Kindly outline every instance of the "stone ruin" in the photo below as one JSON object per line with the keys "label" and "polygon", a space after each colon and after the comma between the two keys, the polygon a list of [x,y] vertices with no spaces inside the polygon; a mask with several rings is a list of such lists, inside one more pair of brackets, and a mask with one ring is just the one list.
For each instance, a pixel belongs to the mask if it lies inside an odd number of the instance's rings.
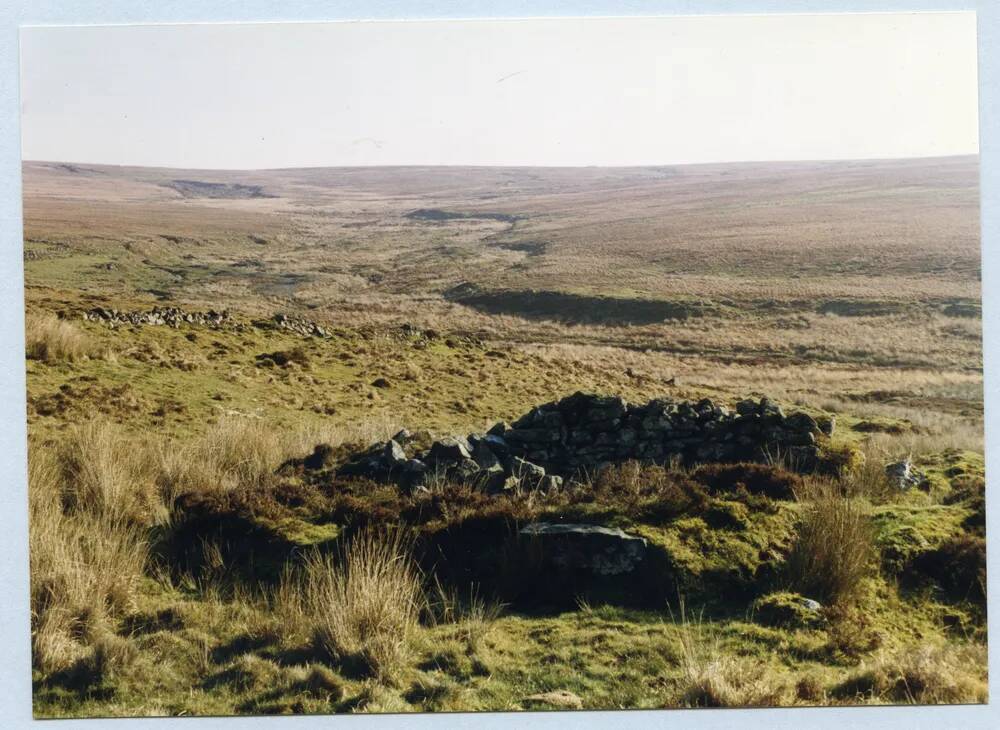
{"label": "stone ruin", "polygon": [[[420,448],[410,432],[403,430],[387,442],[378,443],[351,457],[337,469],[337,476],[363,478],[396,484],[405,490],[426,488],[434,479],[444,479],[472,484],[493,495],[513,489],[559,490],[565,478],[609,464],[633,460],[650,463],[664,463],[677,459],[688,465],[697,463],[783,460],[799,470],[814,469],[820,456],[816,438],[833,430],[833,419],[818,421],[804,412],[786,413],[768,398],[741,400],[733,411],[706,398],[696,402],[658,398],[643,404],[629,404],[620,397],[580,393],[535,407],[510,425],[500,422],[483,434],[446,437],[433,442],[428,448]],[[305,468],[324,466],[332,448],[319,445],[313,455],[302,461]]]}
{"label": "stone ruin", "polygon": [[279,313],[274,315],[271,319],[265,322],[255,321],[254,326],[281,329],[305,336],[314,337],[327,337],[331,334],[325,327],[311,320]]}
{"label": "stone ruin", "polygon": [[[186,311],[177,307],[156,306],[146,311],[126,311],[113,308],[95,307],[82,314],[85,321],[103,322],[113,327],[119,325],[144,325],[178,327],[185,324],[191,324],[215,328],[229,327],[238,330],[245,330],[247,325],[233,317],[228,311]],[[304,336],[324,338],[331,335],[329,330],[316,322],[299,317],[279,313],[266,320],[255,320],[250,324],[259,329],[283,330]]]}
{"label": "stone ruin", "polygon": [[112,325],[146,325],[178,327],[183,324],[195,324],[216,328],[236,324],[228,311],[189,312],[176,307],[164,307],[156,306],[147,311],[124,311],[112,308],[94,307],[83,314],[83,319],[87,321],[103,322]]}

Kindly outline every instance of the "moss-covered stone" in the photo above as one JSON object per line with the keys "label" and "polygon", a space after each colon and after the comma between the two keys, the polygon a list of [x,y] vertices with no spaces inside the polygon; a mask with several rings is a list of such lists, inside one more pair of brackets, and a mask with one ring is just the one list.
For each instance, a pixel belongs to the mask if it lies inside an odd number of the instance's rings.
{"label": "moss-covered stone", "polygon": [[766,626],[781,628],[812,628],[820,625],[823,621],[819,604],[797,593],[784,591],[778,591],[762,596],[753,603],[751,609],[754,620]]}
{"label": "moss-covered stone", "polygon": [[750,595],[780,575],[795,535],[795,525],[798,519],[799,504],[786,502],[774,502],[774,511],[746,510],[743,529],[721,529],[714,527],[701,516],[685,517],[663,526],[637,525],[633,530],[650,541],[650,563],[656,566],[654,573],[662,583],[664,595],[668,597],[678,591],[710,601],[726,597],[732,598]]}
{"label": "moss-covered stone", "polygon": [[873,511],[872,519],[876,529],[876,545],[881,551],[883,569],[892,574],[898,574],[905,570],[921,555],[935,549],[948,539],[962,530],[962,523],[969,513],[968,509],[962,505],[927,505],[891,504],[878,507]]}

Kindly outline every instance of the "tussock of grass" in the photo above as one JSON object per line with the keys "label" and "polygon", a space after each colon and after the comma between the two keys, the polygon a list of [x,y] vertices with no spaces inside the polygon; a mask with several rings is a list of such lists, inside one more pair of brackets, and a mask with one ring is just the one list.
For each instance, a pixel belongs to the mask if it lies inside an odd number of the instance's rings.
{"label": "tussock of grass", "polygon": [[160,484],[165,493],[172,496],[187,492],[205,492],[243,490],[252,491],[274,484],[274,470],[285,455],[287,448],[280,434],[260,419],[229,417],[220,420],[203,436],[178,448],[175,444],[166,444],[159,451]]}
{"label": "tussock of grass", "polygon": [[29,359],[52,363],[61,361],[73,362],[92,355],[94,350],[87,336],[75,325],[48,312],[32,313],[27,314],[25,321],[25,334],[26,354]]}
{"label": "tussock of grass", "polygon": [[852,676],[832,690],[833,695],[843,699],[860,699],[881,703],[933,704],[984,703],[988,699],[985,647],[979,645],[953,646],[926,643],[908,647],[891,654],[885,654],[864,665]]}
{"label": "tussock of grass", "polygon": [[676,704],[689,707],[763,707],[787,704],[789,696],[788,683],[760,662],[725,651],[719,642],[710,640],[699,619],[690,622],[681,603],[680,661],[681,674],[676,691]]}
{"label": "tussock of grass", "polygon": [[104,511],[104,502],[83,502],[78,500],[68,509],[64,502],[65,483],[61,477],[59,463],[49,452],[35,451],[29,465],[29,523],[33,662],[43,673],[65,669],[94,651],[105,651],[94,639],[104,631],[108,622],[121,615],[133,605],[137,587],[142,578],[147,558],[146,532],[140,526],[123,518],[114,504]]}
{"label": "tussock of grass", "polygon": [[260,690],[274,685],[280,669],[272,661],[255,655],[251,653],[246,653],[237,658],[230,669],[226,674],[225,679],[235,688],[242,691]]}
{"label": "tussock of grass", "polygon": [[344,695],[344,688],[342,680],[329,668],[320,664],[309,665],[308,673],[303,681],[302,686],[313,695],[335,701],[341,700]]}
{"label": "tussock of grass", "polygon": [[[55,450],[60,470],[62,502],[69,511],[99,514],[114,522],[148,525],[163,522],[166,518],[166,510],[155,487],[155,477],[144,449],[120,427],[105,420],[97,419],[72,427]],[[49,448],[36,443],[36,450]]]}
{"label": "tussock of grass", "polygon": [[432,624],[443,623],[456,625],[458,629],[458,636],[463,642],[469,655],[474,655],[479,651],[485,638],[490,634],[503,608],[499,602],[488,600],[481,596],[474,585],[469,587],[467,596],[461,594],[457,588],[444,586],[435,575],[432,589],[428,597],[427,614]]}
{"label": "tussock of grass", "polygon": [[287,459],[310,451],[318,444],[334,445],[367,443],[386,438],[395,425],[385,418],[342,425],[304,425],[296,429],[276,429],[264,419],[230,416],[218,420],[201,436],[179,444],[174,442],[160,443],[154,447],[158,471],[158,482],[168,502],[183,493],[239,492],[253,493],[276,485],[275,470]]}
{"label": "tussock of grass", "polygon": [[409,546],[403,531],[364,529],[350,541],[339,556],[310,554],[305,561],[302,582],[302,606],[313,622],[316,643],[337,662],[390,684],[409,659],[421,609],[425,602],[420,577],[408,551]]}
{"label": "tussock of grass", "polygon": [[813,627],[820,623],[820,617],[817,611],[810,610],[803,601],[803,597],[798,594],[782,591],[767,594],[757,599],[751,606],[752,617],[756,622],[767,626],[796,628]]}
{"label": "tussock of grass", "polygon": [[798,536],[787,562],[788,574],[793,585],[802,593],[826,603],[847,603],[854,597],[863,579],[872,574],[875,565],[874,534],[868,509],[860,500],[841,496],[834,491],[828,489],[819,491],[808,506],[798,529]]}
{"label": "tussock of grass", "polygon": [[691,707],[769,707],[788,704],[788,686],[775,678],[758,663],[728,654],[720,654],[709,660],[685,660],[683,686],[680,704]]}
{"label": "tussock of grass", "polygon": [[457,709],[456,703],[461,692],[460,688],[455,681],[447,677],[416,680],[403,696],[407,702],[420,706],[424,711],[441,711]]}

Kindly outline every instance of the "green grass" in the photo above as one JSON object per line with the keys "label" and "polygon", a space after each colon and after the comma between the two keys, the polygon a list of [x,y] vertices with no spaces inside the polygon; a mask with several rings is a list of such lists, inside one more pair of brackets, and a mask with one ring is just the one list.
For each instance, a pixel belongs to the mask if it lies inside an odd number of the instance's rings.
{"label": "green grass", "polygon": [[[584,709],[664,708],[684,705],[684,641],[695,641],[718,656],[738,657],[774,687],[787,687],[788,701],[795,704],[794,687],[804,676],[819,682],[824,695],[856,674],[856,662],[837,654],[825,629],[781,629],[764,626],[737,617],[700,616],[682,622],[676,610],[638,611],[600,605],[548,616],[509,614],[497,619],[476,651],[470,651],[456,626],[446,625],[421,629],[417,653],[395,686],[382,687],[333,669],[338,692],[310,689],[305,676],[318,659],[282,644],[271,616],[242,602],[229,602],[191,592],[165,591],[150,586],[140,605],[153,615],[168,606],[175,623],[167,627],[147,626],[130,639],[137,649],[133,662],[85,689],[67,689],[49,681],[36,684],[35,704],[37,717],[58,717],[150,714],[323,713],[352,711],[519,710],[530,706],[525,698],[543,692],[565,690],[582,697]],[[934,611],[916,604],[893,605],[890,599],[874,597],[870,613],[886,649],[896,649],[942,640]]]}
{"label": "green grass", "polygon": [[[692,690],[693,678],[709,682],[722,699],[806,704],[859,701],[842,690],[882,649],[905,653],[933,641],[957,652],[969,641],[980,647],[986,639],[983,610],[972,598],[942,595],[932,581],[910,581],[920,558],[968,532],[983,471],[982,454],[968,450],[928,448],[912,456],[931,479],[931,488],[886,497],[866,494],[881,557],[879,569],[864,581],[856,608],[827,613],[816,625],[773,627],[754,620],[752,606],[761,595],[788,588],[784,562],[796,536],[805,503],[721,490],[680,511],[660,493],[642,494],[652,473],[638,473],[635,498],[612,490],[588,500],[491,507],[496,512],[438,495],[427,522],[413,521],[425,538],[443,540],[452,533],[476,550],[497,547],[501,525],[531,518],[589,522],[619,527],[648,539],[650,560],[641,608],[626,608],[618,586],[563,597],[579,608],[510,605],[471,642],[461,624],[422,625],[414,640],[414,652],[393,683],[377,684],[322,654],[306,636],[291,636],[260,587],[272,587],[288,561],[312,548],[333,551],[361,520],[384,509],[391,518],[409,505],[391,490],[336,485],[328,478],[277,477],[230,513],[210,510],[195,536],[211,540],[224,515],[238,533],[254,535],[246,549],[220,544],[221,567],[199,571],[197,560],[181,571],[158,551],[132,607],[106,627],[101,651],[73,670],[34,675],[36,716],[376,712],[527,709],[538,705],[528,697],[549,692],[571,692],[589,709],[675,707],[709,700]],[[234,411],[282,436],[323,433],[350,424],[397,426],[447,433],[477,431],[577,389],[619,394],[636,401],[656,396],[711,397],[731,402],[748,393],[695,383],[667,389],[662,380],[629,376],[618,362],[547,357],[506,344],[446,333],[434,339],[402,336],[395,328],[343,327],[321,340],[265,329],[121,327],[77,321],[97,356],[68,361],[28,361],[29,424],[34,444],[60,443],[70,423],[98,416],[120,423],[135,439],[184,446],[208,435]],[[837,428],[828,448],[861,452],[886,435],[852,428],[863,420],[904,430],[886,442],[893,455],[916,435],[933,447],[934,438],[900,417],[852,414],[838,403]],[[32,307],[78,314],[96,303],[145,310],[150,302],[32,289]],[[261,367],[257,355],[302,347],[306,365]],[[149,534],[159,550],[185,522],[179,507]],[[971,665],[967,697],[974,700],[986,668]],[[835,410],[784,401],[782,405],[820,415]],[[304,439],[289,456],[303,456],[313,445]],[[388,389],[371,386],[380,376],[390,381]],[[860,701],[886,701],[887,693]]]}
{"label": "green grass", "polygon": [[[481,428],[498,419],[512,419],[535,404],[579,389],[621,392],[638,399],[662,392],[652,383],[643,388],[615,369],[595,370],[553,364],[518,351],[459,338],[426,340],[394,334],[338,329],[331,338],[317,339],[253,328],[245,332],[198,327],[124,326],[111,330],[105,324],[80,321],[77,326],[97,345],[114,351],[115,361],[93,359],[74,363],[28,363],[29,421],[34,432],[42,433],[97,409],[115,420],[168,435],[185,436],[204,432],[207,426],[229,411],[267,420],[277,428],[368,419],[386,414],[409,425],[438,430]],[[309,360],[306,366],[262,367],[256,358],[260,354],[301,347]],[[136,402],[119,402],[107,396],[120,388]],[[390,388],[371,387],[379,376],[390,380]]]}

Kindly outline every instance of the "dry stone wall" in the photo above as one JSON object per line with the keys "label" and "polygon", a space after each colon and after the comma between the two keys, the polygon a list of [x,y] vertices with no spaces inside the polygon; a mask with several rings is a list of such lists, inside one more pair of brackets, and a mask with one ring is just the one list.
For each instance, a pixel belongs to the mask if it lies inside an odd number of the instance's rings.
{"label": "dry stone wall", "polygon": [[815,467],[819,454],[816,438],[832,429],[832,422],[819,423],[808,414],[797,412],[786,415],[779,406],[768,399],[739,401],[734,411],[706,399],[695,402],[658,398],[643,404],[631,404],[619,397],[579,393],[535,407],[512,424],[498,423],[486,433],[447,437],[434,442],[429,448],[419,449],[405,429],[388,442],[376,444],[339,467],[339,476],[355,476],[396,483],[405,488],[418,488],[439,477],[473,483],[492,493],[514,488],[558,489],[565,477],[606,464],[632,460],[660,463],[676,459],[686,463],[757,461],[780,458],[805,471]]}
{"label": "dry stone wall", "polygon": [[227,311],[187,311],[177,307],[163,306],[155,306],[147,311],[129,311],[112,308],[95,307],[82,314],[85,321],[102,322],[111,326],[124,325],[142,325],[178,327],[185,324],[199,325],[211,328],[230,328],[238,330],[246,330],[251,325],[259,329],[282,330],[310,337],[328,337],[331,333],[327,328],[311,320],[279,313],[268,319],[254,320],[248,324],[238,320]]}
{"label": "dry stone wall", "polygon": [[125,311],[112,308],[95,307],[83,314],[83,320],[101,322],[113,325],[146,325],[178,327],[183,324],[196,324],[209,327],[220,327],[236,324],[228,311],[216,311],[198,312],[186,311],[176,307],[161,307],[157,306],[147,311]]}

